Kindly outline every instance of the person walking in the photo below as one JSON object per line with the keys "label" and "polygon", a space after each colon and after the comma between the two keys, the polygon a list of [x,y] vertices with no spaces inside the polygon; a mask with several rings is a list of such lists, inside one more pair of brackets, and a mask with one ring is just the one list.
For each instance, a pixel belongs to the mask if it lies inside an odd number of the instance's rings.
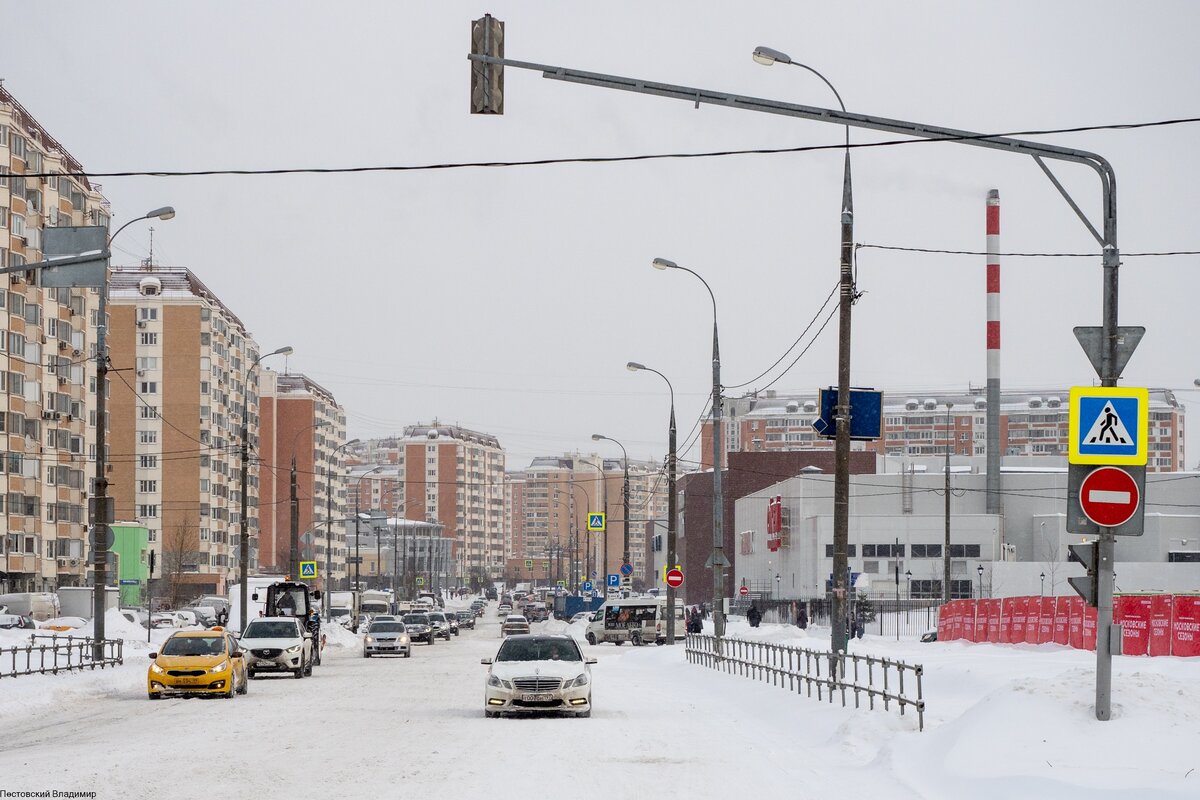
{"label": "person walking", "polygon": [[797,626],[802,630],[807,628],[809,621],[806,605],[806,603],[801,602],[798,607],[796,622]]}
{"label": "person walking", "polygon": [[747,614],[747,618],[751,627],[758,628],[761,621],[762,615],[761,611],[757,607],[756,602],[752,602]]}

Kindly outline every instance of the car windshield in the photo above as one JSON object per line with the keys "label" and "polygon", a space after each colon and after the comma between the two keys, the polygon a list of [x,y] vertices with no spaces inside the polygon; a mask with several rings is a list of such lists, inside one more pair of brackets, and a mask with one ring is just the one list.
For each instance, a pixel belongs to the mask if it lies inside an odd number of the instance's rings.
{"label": "car windshield", "polygon": [[253,621],[247,627],[242,638],[252,639],[261,638],[267,639],[272,638],[294,638],[298,636],[297,627],[294,622],[278,620],[280,621]]}
{"label": "car windshield", "polygon": [[302,589],[293,589],[279,592],[275,605],[275,616],[299,616],[304,614],[306,605],[306,592]]}
{"label": "car windshield", "polygon": [[416,625],[429,625],[429,620],[427,616],[422,614],[411,614],[405,616],[403,620],[405,624]]}
{"label": "car windshield", "polygon": [[224,653],[224,639],[220,636],[203,637],[181,636],[173,636],[165,642],[161,651],[161,655],[172,656],[217,656]]}
{"label": "car windshield", "polygon": [[350,609],[344,608],[339,608],[335,607],[330,610],[330,616],[335,617],[347,616],[351,613]]}
{"label": "car windshield", "polygon": [[403,633],[405,629],[404,625],[399,622],[385,622],[381,623],[375,623],[370,626],[369,633],[381,633],[385,632],[392,633]]}
{"label": "car windshield", "polygon": [[439,613],[432,613],[428,615],[430,620],[437,622],[444,622],[445,618],[443,614]]}
{"label": "car windshield", "polygon": [[496,658],[497,662],[556,661],[581,662],[579,650],[572,640],[566,639],[510,639],[502,645]]}

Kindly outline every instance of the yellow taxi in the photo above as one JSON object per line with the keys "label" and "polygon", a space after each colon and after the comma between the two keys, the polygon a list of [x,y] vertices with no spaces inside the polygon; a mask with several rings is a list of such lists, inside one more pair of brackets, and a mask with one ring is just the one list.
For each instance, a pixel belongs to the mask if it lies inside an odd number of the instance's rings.
{"label": "yellow taxi", "polygon": [[218,627],[200,631],[182,631],[175,633],[164,642],[159,652],[149,654],[152,660],[147,677],[148,697],[153,700],[159,699],[166,694],[185,694],[218,695],[230,699],[235,694],[247,694],[248,684],[245,660],[236,640],[230,632]]}

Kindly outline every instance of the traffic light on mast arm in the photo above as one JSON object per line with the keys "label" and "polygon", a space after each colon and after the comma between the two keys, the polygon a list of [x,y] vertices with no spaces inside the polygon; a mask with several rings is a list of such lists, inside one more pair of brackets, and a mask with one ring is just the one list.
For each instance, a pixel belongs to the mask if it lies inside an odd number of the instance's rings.
{"label": "traffic light on mast arm", "polygon": [[[488,64],[471,60],[471,114],[503,114],[503,103],[504,83],[503,66]],[[496,58],[504,58],[504,23],[488,15],[472,22],[471,45],[471,55],[484,55]]]}
{"label": "traffic light on mast arm", "polygon": [[1097,568],[1099,559],[1099,541],[1090,543],[1073,544],[1068,546],[1068,561],[1082,564],[1087,571],[1087,576],[1069,578],[1068,582],[1083,599],[1087,605],[1095,607],[1098,602],[1099,585]]}

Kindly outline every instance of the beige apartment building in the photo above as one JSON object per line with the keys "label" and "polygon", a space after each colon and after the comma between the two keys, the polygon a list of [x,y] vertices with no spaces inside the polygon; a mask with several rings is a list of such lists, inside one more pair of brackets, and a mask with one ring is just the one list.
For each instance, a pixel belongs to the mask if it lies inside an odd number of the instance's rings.
{"label": "beige apartment building", "polygon": [[[0,591],[49,591],[59,586],[76,586],[88,583],[87,499],[94,474],[95,413],[94,354],[98,296],[93,289],[38,289],[34,272],[18,272],[3,276],[0,285],[0,551]],[[82,166],[4,87],[0,85],[0,266],[17,266],[42,260],[42,236],[45,229],[58,226],[108,226],[110,213],[99,184],[61,174],[82,172]]]}

